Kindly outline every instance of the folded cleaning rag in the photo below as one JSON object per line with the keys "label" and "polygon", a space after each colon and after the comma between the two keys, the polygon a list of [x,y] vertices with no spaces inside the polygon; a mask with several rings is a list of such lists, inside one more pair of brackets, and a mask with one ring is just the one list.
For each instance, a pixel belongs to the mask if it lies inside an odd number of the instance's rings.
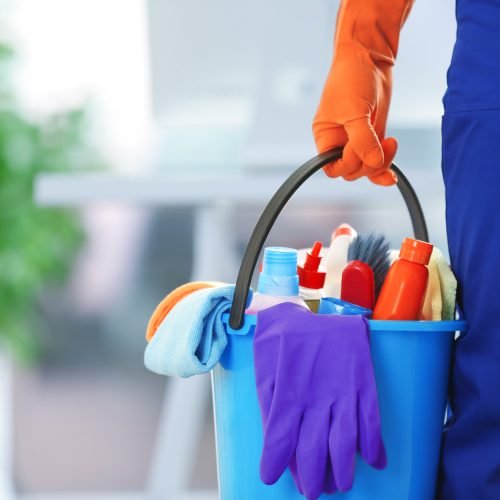
{"label": "folded cleaning rag", "polygon": [[367,320],[360,316],[316,315],[298,304],[284,303],[259,312],[254,339],[254,361],[258,396],[263,420],[264,440],[260,469],[261,480],[267,484],[274,484],[289,465],[298,490],[310,500],[318,498],[322,492],[347,491],[353,485],[356,451],[371,466],[380,469],[386,466],[386,455],[381,433],[381,425],[377,393],[369,343]]}
{"label": "folded cleaning rag", "polygon": [[217,282],[194,281],[180,286],[168,294],[159,304],[156,308],[151,317],[148,324],[146,334],[146,340],[149,342],[153,337],[160,324],[176,304],[186,296],[198,290],[208,288],[213,288],[219,286],[223,286],[223,283]]}
{"label": "folded cleaning rag", "polygon": [[438,321],[443,320],[451,320],[455,319],[457,281],[449,265],[441,252],[438,248],[434,247],[430,261],[428,265],[429,273],[429,280],[422,312],[421,319],[426,320]]}
{"label": "folded cleaning rag", "polygon": [[[187,377],[208,372],[217,364],[227,344],[227,337],[224,325],[222,321],[222,315],[230,310],[234,292],[234,285],[227,285],[218,287],[200,289],[186,296],[175,305],[161,323],[146,348],[144,358],[145,366],[150,370],[156,373],[171,376]],[[249,296],[249,302],[252,297],[251,290]]]}
{"label": "folded cleaning rag", "polygon": [[434,248],[431,258],[427,266],[429,271],[429,276],[425,298],[421,313],[420,319],[425,320],[439,321],[443,319],[443,301],[441,289],[440,277],[436,260],[436,249]]}

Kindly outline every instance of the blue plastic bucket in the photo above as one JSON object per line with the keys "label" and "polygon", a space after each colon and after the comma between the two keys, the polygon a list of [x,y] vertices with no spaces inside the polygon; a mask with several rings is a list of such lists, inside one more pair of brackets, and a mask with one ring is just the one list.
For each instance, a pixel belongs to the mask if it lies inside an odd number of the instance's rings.
{"label": "blue plastic bucket", "polygon": [[[361,500],[432,500],[434,496],[445,408],[451,353],[455,332],[466,330],[465,321],[426,322],[370,321],[370,339],[382,420],[382,431],[388,457],[388,467],[382,471],[372,469],[359,459],[353,487],[349,493],[335,495],[338,499]],[[341,158],[343,149],[337,148],[312,158],[291,174],[275,193],[263,211],[253,231],[244,254],[238,275],[230,315],[226,320],[229,343],[219,364],[213,372],[213,383],[220,495],[223,500],[291,500],[304,498],[297,492],[288,471],[274,486],[266,486],[259,480],[259,464],[263,441],[261,419],[256,390],[253,361],[253,334],[256,317],[244,316],[251,281],[259,255],[274,223],[289,199],[310,176],[326,165]],[[392,163],[391,168],[398,176],[397,186],[407,206],[416,240],[430,241],[422,208],[414,190],[402,171]]]}
{"label": "blue plastic bucket", "polygon": [[[388,467],[382,471],[373,470],[359,458],[352,490],[342,494],[337,493],[334,498],[354,500],[433,500],[435,490],[445,409],[452,346],[456,331],[465,331],[466,323],[462,321],[420,322],[370,321],[370,340],[381,414],[383,436],[388,458]],[[243,328],[234,331],[227,325],[229,344],[212,376],[213,386],[220,499],[225,500],[291,500],[304,498],[297,491],[288,470],[274,486],[263,485],[259,477],[259,465],[263,440],[261,419],[256,390],[253,359],[253,335],[256,317],[246,315]],[[331,498],[325,494],[320,498]]]}

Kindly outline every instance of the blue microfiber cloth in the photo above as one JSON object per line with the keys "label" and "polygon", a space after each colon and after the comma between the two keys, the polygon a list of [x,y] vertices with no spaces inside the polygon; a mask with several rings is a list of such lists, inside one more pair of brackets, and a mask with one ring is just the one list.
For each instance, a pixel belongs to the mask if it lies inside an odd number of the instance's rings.
{"label": "blue microfiber cloth", "polygon": [[[230,311],[234,293],[235,285],[226,285],[221,287],[199,290],[190,294],[177,303],[161,323],[152,339],[146,347],[144,358],[145,366],[150,370],[156,373],[169,376],[187,377],[208,372],[217,364],[227,344],[227,335],[222,319],[223,314]],[[250,290],[247,304],[252,300],[252,291]]]}

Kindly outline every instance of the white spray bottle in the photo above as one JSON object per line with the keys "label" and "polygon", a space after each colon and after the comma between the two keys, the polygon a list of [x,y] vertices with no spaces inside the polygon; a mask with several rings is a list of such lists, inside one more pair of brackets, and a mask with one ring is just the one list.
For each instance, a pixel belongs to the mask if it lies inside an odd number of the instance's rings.
{"label": "white spray bottle", "polygon": [[332,234],[330,247],[323,261],[326,272],[326,278],[323,290],[325,297],[339,298],[341,291],[342,272],[347,264],[348,258],[348,250],[351,243],[357,235],[357,231],[348,224],[341,224]]}

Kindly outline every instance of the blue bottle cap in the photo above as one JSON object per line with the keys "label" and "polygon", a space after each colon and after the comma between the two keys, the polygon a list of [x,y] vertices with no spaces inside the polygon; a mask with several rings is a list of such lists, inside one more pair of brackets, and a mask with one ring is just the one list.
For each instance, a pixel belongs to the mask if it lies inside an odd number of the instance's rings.
{"label": "blue bottle cap", "polygon": [[298,296],[299,290],[299,279],[297,273],[297,250],[284,247],[267,247],[264,252],[264,258],[262,271],[259,278],[258,292],[266,295],[279,296]]}

